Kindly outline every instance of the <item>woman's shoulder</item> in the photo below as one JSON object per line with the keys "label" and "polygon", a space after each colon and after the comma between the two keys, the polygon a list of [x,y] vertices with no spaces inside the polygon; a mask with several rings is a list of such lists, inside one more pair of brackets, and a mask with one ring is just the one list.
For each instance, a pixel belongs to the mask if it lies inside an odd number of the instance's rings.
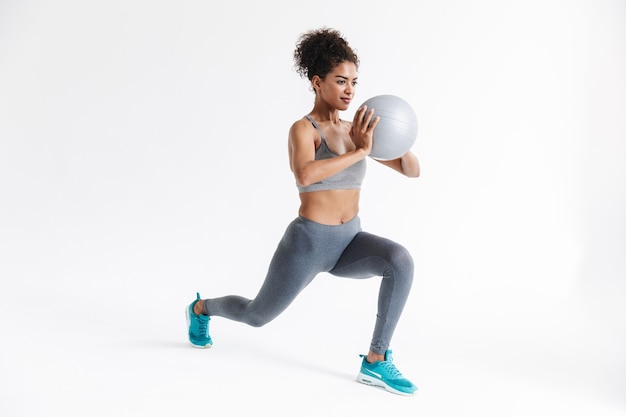
{"label": "woman's shoulder", "polygon": [[292,124],[291,128],[301,128],[303,127],[312,126],[312,122],[311,121],[307,116],[303,116],[302,118],[295,120]]}
{"label": "woman's shoulder", "polygon": [[289,133],[290,138],[299,137],[309,137],[314,138],[317,131],[311,121],[305,116],[293,122],[290,128]]}

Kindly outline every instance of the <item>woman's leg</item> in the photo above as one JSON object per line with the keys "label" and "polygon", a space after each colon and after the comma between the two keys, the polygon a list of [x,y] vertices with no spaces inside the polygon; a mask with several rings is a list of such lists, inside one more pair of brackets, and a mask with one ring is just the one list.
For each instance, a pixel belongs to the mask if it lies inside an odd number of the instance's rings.
{"label": "woman's leg", "polygon": [[302,290],[321,272],[329,270],[334,266],[344,250],[360,230],[360,223],[357,219],[342,226],[326,226],[298,217],[290,224],[278,245],[269,267],[264,283],[255,298],[251,300],[244,297],[233,295],[205,300],[201,305],[204,314],[211,316],[219,316],[258,327],[262,326],[274,319],[288,307]]}
{"label": "woman's leg", "polygon": [[292,224],[288,229],[279,243],[271,261],[264,281],[258,293],[254,299],[233,295],[203,300],[203,314],[210,316],[218,316],[245,323],[255,327],[261,327],[274,319],[289,306],[297,296],[312,280],[319,272],[315,264],[316,259],[306,255],[307,242],[306,234]]}
{"label": "woman's leg", "polygon": [[405,247],[393,241],[365,232],[359,232],[345,250],[337,263],[330,273],[337,276],[352,278],[368,278],[374,276],[382,276],[382,279],[379,292],[377,316],[370,348],[370,352],[384,358],[397,324],[409,295],[413,279],[414,268],[413,259]]}

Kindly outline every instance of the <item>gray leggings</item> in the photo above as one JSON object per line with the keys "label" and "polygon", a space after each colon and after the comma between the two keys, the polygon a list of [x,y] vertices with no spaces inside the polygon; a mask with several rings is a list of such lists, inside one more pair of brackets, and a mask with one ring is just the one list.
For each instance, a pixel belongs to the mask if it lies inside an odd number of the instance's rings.
{"label": "gray leggings", "polygon": [[336,276],[360,279],[376,276],[382,277],[378,300],[378,310],[370,350],[381,355],[388,349],[394,331],[409,294],[413,277],[413,260],[408,251],[402,246],[390,240],[362,231],[359,216],[342,225],[323,225],[299,216],[290,223],[277,247],[264,282],[257,295],[253,300],[234,295],[204,300],[204,310],[206,315],[223,317],[257,327],[263,326],[274,319],[287,308],[302,290],[322,271]]}

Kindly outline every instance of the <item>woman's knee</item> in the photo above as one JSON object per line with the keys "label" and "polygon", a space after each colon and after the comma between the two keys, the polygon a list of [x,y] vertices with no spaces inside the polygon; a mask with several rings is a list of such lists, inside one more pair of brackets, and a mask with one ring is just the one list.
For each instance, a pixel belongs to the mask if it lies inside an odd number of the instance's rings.
{"label": "woman's knee", "polygon": [[259,328],[264,326],[273,320],[279,315],[282,310],[277,311],[273,310],[263,311],[254,311],[258,309],[254,309],[246,314],[245,323],[253,327]]}
{"label": "woman's knee", "polygon": [[389,255],[388,261],[395,277],[401,277],[406,280],[412,281],[414,270],[414,261],[410,252],[403,245],[396,244],[389,250],[388,257]]}
{"label": "woman's knee", "polygon": [[253,317],[248,320],[247,319],[247,324],[253,327],[258,328],[262,327],[269,322],[266,322],[268,321],[255,317]]}

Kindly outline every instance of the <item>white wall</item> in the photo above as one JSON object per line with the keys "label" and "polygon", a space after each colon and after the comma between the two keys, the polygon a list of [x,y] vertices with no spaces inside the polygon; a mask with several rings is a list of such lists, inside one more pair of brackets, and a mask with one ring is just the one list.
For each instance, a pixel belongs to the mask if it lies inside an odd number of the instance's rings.
{"label": "white wall", "polygon": [[[17,309],[29,300],[46,315],[88,295],[105,323],[121,306],[144,298],[151,310],[183,305],[198,289],[206,296],[233,292],[252,297],[260,283],[276,243],[297,209],[297,192],[287,164],[286,137],[290,124],[310,110],[314,96],[293,69],[292,52],[298,36],[304,31],[323,26],[338,28],[358,51],[362,62],[356,102],[383,93],[399,94],[414,105],[421,125],[415,147],[424,171],[418,180],[404,179],[371,161],[362,200],[362,222],[368,230],[402,241],[415,254],[418,276],[397,340],[419,351],[423,362],[436,353],[471,356],[481,351],[494,367],[516,360],[520,372],[534,363],[541,372],[556,372],[561,380],[583,378],[603,401],[624,405],[626,331],[626,4],[621,1],[352,1],[284,2],[119,1],[93,2],[62,0],[54,2],[3,0],[0,5],[0,294],[3,328],[13,328]],[[329,290],[338,310],[343,299],[372,287],[323,280],[302,297],[303,306],[314,308]],[[533,360],[501,353],[518,349],[531,353]],[[294,307],[293,320],[307,313]]]}

